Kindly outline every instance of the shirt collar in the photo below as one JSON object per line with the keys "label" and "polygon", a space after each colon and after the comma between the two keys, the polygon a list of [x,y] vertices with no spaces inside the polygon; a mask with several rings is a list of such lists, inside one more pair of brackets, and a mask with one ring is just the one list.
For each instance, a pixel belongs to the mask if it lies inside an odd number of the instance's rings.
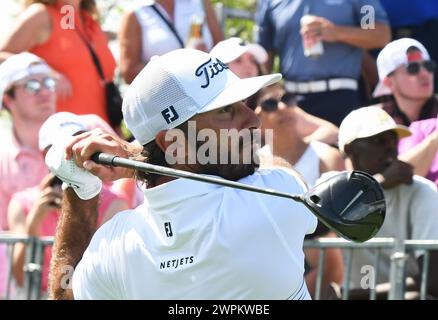
{"label": "shirt collar", "polygon": [[10,153],[15,160],[22,154],[26,153],[31,154],[36,156],[36,155],[40,156],[39,151],[34,150],[28,147],[21,145],[17,139],[15,134],[16,133],[12,132],[11,137],[11,142],[9,146],[10,150]]}
{"label": "shirt collar", "polygon": [[165,207],[174,205],[190,199],[191,198],[198,197],[215,191],[223,187],[218,185],[196,181],[180,178],[168,182],[152,188],[146,189],[143,191],[145,198],[145,202],[147,202],[149,207],[153,209],[161,209]]}

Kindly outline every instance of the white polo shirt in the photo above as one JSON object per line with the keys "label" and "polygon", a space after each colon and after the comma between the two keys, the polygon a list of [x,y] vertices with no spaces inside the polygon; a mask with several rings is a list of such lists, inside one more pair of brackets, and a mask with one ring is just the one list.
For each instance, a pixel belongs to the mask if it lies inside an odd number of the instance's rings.
{"label": "white polo shirt", "polygon": [[[119,213],[96,232],[73,276],[73,291],[75,299],[310,299],[304,280],[304,264],[303,241],[305,235],[314,232],[318,220],[302,204],[291,200],[205,183],[182,179],[177,179],[145,191],[145,203],[135,209]],[[287,169],[262,169],[238,182],[291,193],[305,193],[305,185]]]}

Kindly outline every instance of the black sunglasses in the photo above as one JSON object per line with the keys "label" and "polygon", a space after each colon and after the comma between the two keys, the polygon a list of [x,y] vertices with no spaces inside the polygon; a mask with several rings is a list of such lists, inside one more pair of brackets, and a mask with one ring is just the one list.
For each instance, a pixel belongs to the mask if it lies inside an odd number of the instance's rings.
{"label": "black sunglasses", "polygon": [[260,102],[260,106],[264,112],[272,112],[277,111],[279,102],[283,102],[287,107],[293,107],[295,104],[295,97],[293,94],[289,93],[285,93],[279,100],[275,98],[269,98],[264,100]]}
{"label": "black sunglasses", "polygon": [[415,75],[419,73],[421,68],[421,66],[429,72],[432,73],[436,70],[436,65],[435,61],[431,60],[425,60],[427,61],[417,62],[412,62],[407,65],[406,68],[407,73],[411,75]]}

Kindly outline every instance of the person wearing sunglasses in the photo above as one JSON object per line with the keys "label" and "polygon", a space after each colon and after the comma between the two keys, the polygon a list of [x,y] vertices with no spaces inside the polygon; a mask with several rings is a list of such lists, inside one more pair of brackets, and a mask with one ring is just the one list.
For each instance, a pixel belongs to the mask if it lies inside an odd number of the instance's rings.
{"label": "person wearing sunglasses", "polygon": [[[221,41],[213,47],[210,53],[228,66],[230,70],[242,79],[257,76],[265,75],[263,64],[268,60],[268,54],[263,47],[255,43],[248,43],[242,39],[237,37],[234,37]],[[305,140],[309,142],[313,140],[321,141],[331,145],[337,145],[338,128],[330,122],[321,118],[311,115],[296,105],[295,95],[291,93],[287,93],[284,97],[287,101],[283,101],[293,107],[295,114],[298,118],[298,132]],[[248,98],[245,102],[247,106],[254,110],[257,106],[257,102],[260,101],[261,90]],[[284,85],[276,84],[270,86],[269,90],[274,96],[279,97],[285,94]]]}
{"label": "person wearing sunglasses", "polygon": [[41,91],[45,89],[51,92],[53,92],[54,91],[56,86],[56,82],[54,78],[50,76],[44,76],[42,77],[38,77],[41,79],[32,78],[25,81],[17,84],[12,87],[10,92],[11,92],[15,89],[13,88],[21,87],[29,93],[33,95],[38,95]]}
{"label": "person wearing sunglasses", "polygon": [[2,146],[0,153],[0,229],[7,230],[6,215],[7,206],[11,195],[20,190],[38,184],[47,173],[44,162],[38,149],[38,131],[46,119],[55,112],[56,104],[55,82],[51,75],[51,69],[42,59],[30,53],[21,53],[10,57],[0,65],[0,95],[2,102],[1,106],[10,114],[12,125],[12,133],[9,138],[2,139]]}
{"label": "person wearing sunglasses", "polygon": [[[379,77],[379,83],[374,92],[374,97],[379,97],[383,101],[382,105],[384,110],[393,117],[397,123],[409,126],[414,121],[436,117],[438,113],[438,100],[434,93],[434,72],[436,68],[436,62],[431,59],[429,53],[421,43],[416,40],[408,38],[403,38],[391,42],[382,49],[377,59],[377,65]],[[388,99],[382,98],[386,95],[393,96]]]}
{"label": "person wearing sunglasses", "polygon": [[[338,150],[324,143],[317,141],[306,142],[300,133],[301,117],[297,115],[293,95],[280,90],[281,87],[274,84],[262,90],[255,112],[261,121],[262,137],[266,135],[265,130],[272,130],[272,145],[265,145],[261,150],[261,156],[268,159],[271,154],[285,160],[299,172],[306,183],[309,187],[313,187],[321,174],[333,170],[344,170],[344,162]],[[329,298],[330,286],[332,282],[342,285],[343,273],[342,255],[340,249],[328,249],[325,257],[322,293],[324,298]],[[315,292],[319,250],[307,249],[305,253],[306,259],[306,284],[312,297]],[[317,230],[313,236],[324,236],[335,237],[335,234],[318,224]]]}
{"label": "person wearing sunglasses", "polygon": [[[54,236],[61,212],[62,195],[62,180],[50,173],[42,179],[40,184],[23,190],[14,194],[11,199],[8,209],[8,220],[11,233],[26,235],[32,237]],[[57,139],[72,137],[90,130],[90,119],[97,123],[101,123],[104,129],[114,133],[107,123],[95,114],[83,115],[78,115],[68,112],[59,112],[52,115],[44,122],[39,131],[38,138],[38,144],[41,152],[44,157]],[[102,197],[98,207],[97,226],[101,225],[118,212],[128,208],[127,201],[111,190],[111,184],[102,184]],[[24,270],[27,246],[21,242],[15,246],[12,258],[12,268],[18,297],[24,293],[25,275]],[[41,270],[40,293],[44,300],[47,296],[49,265],[51,260],[52,247],[46,247],[43,252],[44,257]]]}
{"label": "person wearing sunglasses", "polygon": [[[0,65],[0,106],[2,117],[10,116],[12,131],[1,128],[0,137],[2,145],[0,149],[0,232],[10,230],[7,221],[7,211],[10,200],[14,193],[39,184],[48,172],[38,146],[38,133],[41,126],[47,118],[55,112],[56,104],[55,82],[51,77],[51,70],[44,60],[30,53],[23,53],[11,56]],[[0,254],[0,299],[5,290],[1,287],[8,282],[4,280],[7,259]]]}
{"label": "person wearing sunglasses", "polygon": [[[360,105],[359,92],[359,83],[364,50],[381,48],[391,40],[390,28],[386,13],[378,0],[328,0],[324,1],[316,0],[290,0],[284,1],[264,0],[259,2],[254,19],[257,26],[257,42],[267,50],[269,58],[265,66],[268,73],[277,65],[284,78],[286,90],[297,95],[298,105],[306,112],[329,121],[338,127],[345,116]],[[278,55],[278,64],[276,59]]]}

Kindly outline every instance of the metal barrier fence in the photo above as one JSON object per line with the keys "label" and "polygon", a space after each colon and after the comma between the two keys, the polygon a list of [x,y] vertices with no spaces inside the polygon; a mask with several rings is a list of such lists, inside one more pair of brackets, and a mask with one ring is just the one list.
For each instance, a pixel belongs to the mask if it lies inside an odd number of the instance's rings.
{"label": "metal barrier fence", "polygon": [[431,250],[438,250],[438,240],[407,240],[403,241],[392,238],[374,238],[364,243],[355,243],[339,238],[321,238],[317,240],[306,240],[304,243],[304,248],[320,249],[319,255],[318,264],[315,294],[315,300],[321,299],[321,291],[323,279],[323,269],[326,250],[332,248],[342,249],[344,260],[344,268],[345,272],[342,287],[342,300],[348,300],[350,291],[350,283],[353,250],[375,249],[373,267],[375,271],[372,284],[369,289],[369,300],[376,300],[376,290],[379,271],[379,263],[381,256],[381,250],[389,249],[392,250],[389,280],[389,286],[388,300],[403,300],[405,296],[405,289],[406,283],[405,268],[408,252],[415,250],[423,251],[423,271],[421,275],[420,290],[420,299],[424,301],[427,297],[427,286],[429,266],[429,256]]}
{"label": "metal barrier fence", "polygon": [[[0,300],[3,299],[9,300],[11,297],[20,299],[33,300],[40,300],[42,296],[41,288],[41,284],[44,260],[44,250],[46,246],[51,246],[53,243],[53,237],[44,237],[38,238],[4,233],[0,233],[0,246],[6,246],[5,251],[5,255],[3,257],[0,249],[0,273],[3,273],[3,278],[7,281],[2,287],[0,284],[0,288],[4,287],[4,292],[0,292]],[[13,258],[16,244],[22,244],[26,245],[25,259],[23,268],[24,274],[23,288],[19,288],[18,293],[15,286],[13,286]],[[6,258],[6,262],[1,260]],[[0,281],[2,277],[2,274],[0,274]]]}
{"label": "metal barrier fence", "polygon": [[[342,300],[349,300],[349,293],[353,250],[374,249],[374,266],[375,273],[369,294],[369,300],[375,300],[381,250],[392,250],[390,280],[389,278],[390,288],[388,299],[393,300],[404,299],[405,289],[405,279],[404,272],[407,252],[411,250],[419,250],[424,251],[423,261],[424,265],[420,287],[420,299],[424,300],[427,296],[426,291],[427,287],[430,250],[438,250],[438,240],[414,240],[398,241],[393,238],[375,238],[363,243],[356,243],[337,238],[322,238],[315,240],[305,240],[303,249],[319,249],[318,265],[314,300],[320,300],[323,280],[323,271],[324,261],[327,249],[337,248],[343,250],[345,273],[342,288]],[[41,284],[44,260],[44,249],[53,244],[53,237],[45,237],[37,238],[0,233],[0,245],[7,245],[6,285],[5,292],[0,292],[0,299],[10,299],[13,280],[13,275],[12,271],[14,250],[15,244],[21,243],[27,246],[24,268],[24,299],[31,300],[41,300]]]}
{"label": "metal barrier fence", "polygon": [[336,248],[343,250],[345,274],[342,289],[342,300],[348,300],[349,297],[350,281],[353,250],[362,249],[376,249],[373,267],[375,271],[375,275],[373,278],[373,284],[371,285],[370,296],[370,300],[376,300],[376,288],[378,276],[380,255],[382,249],[394,249],[395,242],[393,238],[375,238],[363,243],[350,242],[340,238],[321,238],[316,240],[306,240],[304,244],[304,248],[320,249],[318,263],[318,270],[316,282],[315,296],[315,300],[319,300],[321,297],[321,292],[323,277],[323,270],[325,255],[327,249]]}

